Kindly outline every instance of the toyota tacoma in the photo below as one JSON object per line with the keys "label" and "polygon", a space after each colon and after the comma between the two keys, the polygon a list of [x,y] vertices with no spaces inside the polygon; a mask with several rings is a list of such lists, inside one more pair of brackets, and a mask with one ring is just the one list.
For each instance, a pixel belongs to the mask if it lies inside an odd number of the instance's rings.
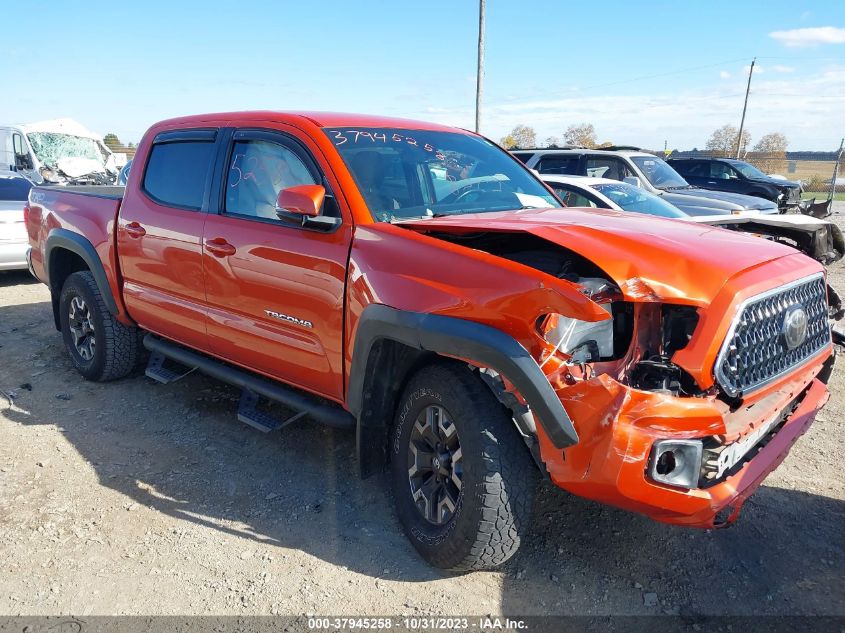
{"label": "toyota tacoma", "polygon": [[710,528],[734,522],[745,500],[781,461],[827,400],[833,353],[823,266],[789,247],[730,231],[611,210],[565,208],[527,168],[496,145],[475,133],[414,121],[346,114],[255,112],[184,117],[155,124],[141,141],[126,187],[34,187],[25,210],[31,271],[51,290],[53,315],[75,368],[90,381],[124,378],[149,350],[146,374],[166,384],[194,368],[242,388],[238,419],[266,432],[303,418],[354,430],[362,476],[386,472],[400,523],[419,553],[434,566],[460,570],[494,567],[514,555],[529,526],[535,472],[575,494],[640,513],[665,523]]}

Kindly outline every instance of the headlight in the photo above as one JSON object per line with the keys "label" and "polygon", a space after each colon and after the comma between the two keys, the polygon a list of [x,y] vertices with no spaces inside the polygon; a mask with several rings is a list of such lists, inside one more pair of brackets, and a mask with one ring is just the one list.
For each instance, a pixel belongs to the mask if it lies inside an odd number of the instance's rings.
{"label": "headlight", "polygon": [[[540,330],[546,341],[555,346],[555,350],[571,356],[575,362],[589,362],[613,356],[614,347],[613,334],[613,319],[609,318],[605,320],[593,322],[582,321],[558,314],[548,314],[541,323]],[[600,304],[603,309],[610,312],[610,305]]]}
{"label": "headlight", "polygon": [[655,443],[652,452],[649,471],[650,477],[657,482],[689,489],[697,487],[700,475],[703,446],[701,440],[663,440]]}
{"label": "headlight", "polygon": [[731,215],[740,215],[742,214],[744,210],[742,209],[733,209],[730,211]]}
{"label": "headlight", "polygon": [[43,167],[38,170],[45,182],[57,183],[62,181],[57,173],[47,167]]}

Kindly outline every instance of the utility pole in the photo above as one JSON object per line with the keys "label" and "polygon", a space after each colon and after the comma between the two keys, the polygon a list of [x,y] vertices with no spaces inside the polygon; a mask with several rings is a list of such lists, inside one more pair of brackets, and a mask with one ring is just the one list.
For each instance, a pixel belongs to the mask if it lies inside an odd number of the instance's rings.
{"label": "utility pole", "polygon": [[751,81],[754,68],[756,61],[756,56],[752,61],[749,72],[747,87],[740,126],[737,140],[736,159],[740,159],[741,144],[747,106],[750,90]]}
{"label": "utility pole", "polygon": [[843,151],[843,146],[845,146],[845,138],[843,138],[840,143],[840,147],[838,152],[836,161],[834,165],[828,199],[828,204],[833,199],[835,191],[840,162],[841,162]]}
{"label": "utility pole", "polygon": [[484,61],[484,42],[485,20],[485,8],[486,0],[479,0],[479,21],[478,44],[477,71],[476,108],[475,117],[475,132],[480,134],[481,120],[481,110],[483,91]]}

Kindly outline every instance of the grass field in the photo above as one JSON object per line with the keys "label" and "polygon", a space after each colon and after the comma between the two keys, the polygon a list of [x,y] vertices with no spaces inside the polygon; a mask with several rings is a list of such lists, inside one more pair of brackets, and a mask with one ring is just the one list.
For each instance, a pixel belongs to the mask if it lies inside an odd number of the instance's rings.
{"label": "grass field", "polygon": [[[814,198],[818,201],[828,198],[829,192],[827,191],[823,191],[821,192],[804,192],[802,195],[802,199],[809,199]],[[834,200],[841,201],[845,201],[845,192],[835,192],[834,195]]]}

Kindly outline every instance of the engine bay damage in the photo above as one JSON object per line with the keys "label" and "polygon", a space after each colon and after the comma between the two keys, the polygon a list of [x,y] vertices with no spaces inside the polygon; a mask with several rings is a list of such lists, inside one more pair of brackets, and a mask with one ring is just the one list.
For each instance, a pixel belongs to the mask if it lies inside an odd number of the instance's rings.
{"label": "engine bay damage", "polygon": [[[627,284],[628,298],[606,272],[582,255],[532,235],[504,233],[456,234],[440,233],[432,236],[444,239],[512,261],[574,284],[580,292],[607,312],[606,320],[585,322],[559,314],[544,314],[537,318],[537,334],[547,343],[539,361],[551,381],[567,387],[604,373],[633,388],[678,396],[701,395],[702,391],[685,369],[671,362],[673,354],[687,345],[699,320],[696,307],[662,303],[649,286],[641,280]],[[631,294],[640,296],[641,302],[630,301]]]}
{"label": "engine bay damage", "polygon": [[[612,225],[596,226],[592,215],[560,227],[558,214],[550,211],[539,214],[544,222],[522,224],[521,216],[504,216],[484,227],[476,217],[427,220],[403,225],[427,236],[472,251],[472,258],[501,270],[500,325],[509,329],[534,358],[571,419],[579,439],[576,444],[560,449],[551,442],[506,376],[475,367],[503,404],[513,412],[515,423],[538,464],[555,484],[573,493],[638,512],[668,523],[710,528],[734,522],[745,499],[777,464],[788,447],[807,428],[827,397],[825,368],[833,361],[828,347],[802,360],[784,348],[780,330],[771,335],[768,319],[780,318],[797,302],[805,302],[806,317],[816,319],[825,291],[784,296],[781,285],[816,284],[822,277],[818,265],[791,249],[732,231],[711,232],[713,246],[689,258],[685,241],[690,231],[701,231],[701,226],[675,222],[649,234],[636,217],[614,217]],[[742,337],[738,372],[772,372],[772,383],[753,394],[730,393],[715,371],[717,360],[737,335]],[[750,301],[774,296],[775,314],[753,315],[738,333],[734,332]],[[828,290],[829,316],[842,313],[841,300]],[[523,287],[521,294],[506,294],[511,275],[517,275]],[[496,278],[478,289],[486,294],[496,287]],[[533,299],[545,289],[558,299]],[[752,344],[760,336],[767,336],[765,347]],[[527,318],[534,328],[524,328]]]}

